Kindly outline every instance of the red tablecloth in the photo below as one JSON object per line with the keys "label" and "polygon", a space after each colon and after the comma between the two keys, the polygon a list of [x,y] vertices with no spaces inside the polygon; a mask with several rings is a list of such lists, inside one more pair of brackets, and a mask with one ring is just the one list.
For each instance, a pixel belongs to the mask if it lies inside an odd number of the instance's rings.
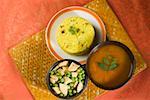
{"label": "red tablecloth", "polygon": [[[0,59],[0,100],[32,100],[31,94],[29,92],[22,81],[20,76],[11,60],[9,55],[8,54],[8,49],[22,40],[39,31],[44,28],[47,24],[52,15],[62,8],[72,5],[82,5],[90,1],[91,0],[1,0],[0,3]],[[144,0],[134,0],[130,1],[124,0],[109,0],[110,3],[119,17],[119,18],[137,46],[139,48],[145,59],[148,63],[150,66],[150,62],[148,62],[150,59],[150,49],[148,45],[150,42],[148,35],[150,32],[150,22],[149,18],[150,7],[148,4],[150,4],[148,0],[142,1]],[[149,92],[150,88],[149,83],[150,85],[150,79],[149,74],[150,68],[148,68],[148,69],[144,71],[139,75],[130,81],[129,82],[127,86],[126,84],[123,88],[113,91],[107,93],[107,94],[100,97],[97,97],[97,99],[110,99],[111,96],[112,98],[113,99],[121,99],[119,98],[133,99],[144,98],[142,99],[150,98],[150,96]],[[143,2],[147,1],[147,3]],[[127,6],[124,5],[129,5]]]}

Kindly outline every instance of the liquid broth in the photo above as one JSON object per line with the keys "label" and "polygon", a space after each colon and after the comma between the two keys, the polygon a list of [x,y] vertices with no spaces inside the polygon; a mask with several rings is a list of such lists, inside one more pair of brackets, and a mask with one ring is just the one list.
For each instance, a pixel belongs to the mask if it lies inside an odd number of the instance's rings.
{"label": "liquid broth", "polygon": [[[118,46],[111,44],[113,45],[106,45],[100,48],[94,53],[93,53],[89,59],[88,65],[89,71],[90,74],[92,79],[97,83],[102,85],[102,86],[110,88],[114,88],[118,86],[128,80],[130,71],[131,69],[131,61],[128,54],[127,53],[124,49]],[[108,53],[110,54],[117,59],[118,66],[114,70],[106,71],[102,69],[98,66],[97,62],[101,61],[103,57],[105,57],[107,54]]]}

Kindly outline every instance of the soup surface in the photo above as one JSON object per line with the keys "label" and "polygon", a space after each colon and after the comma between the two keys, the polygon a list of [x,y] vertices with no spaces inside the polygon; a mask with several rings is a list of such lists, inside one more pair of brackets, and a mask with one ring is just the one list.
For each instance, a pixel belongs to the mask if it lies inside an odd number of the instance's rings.
{"label": "soup surface", "polygon": [[119,86],[129,79],[130,76],[129,76],[131,68],[131,62],[130,58],[128,54],[123,48],[113,44],[109,44],[111,45],[106,45],[102,47],[101,47],[91,55],[88,61],[88,66],[87,66],[91,77],[96,83],[101,85],[102,86],[106,88],[112,89],[117,87]]}

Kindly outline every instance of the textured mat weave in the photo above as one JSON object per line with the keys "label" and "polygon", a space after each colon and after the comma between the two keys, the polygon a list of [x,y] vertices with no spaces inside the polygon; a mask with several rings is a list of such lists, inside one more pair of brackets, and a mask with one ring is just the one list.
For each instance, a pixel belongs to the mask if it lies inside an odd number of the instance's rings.
{"label": "textured mat weave", "polygon": [[[49,52],[45,42],[45,30],[44,28],[41,32],[37,33],[31,37],[22,42],[15,46],[16,47],[11,48],[9,52],[17,67],[17,68],[21,74],[24,81],[27,86],[27,87],[33,96],[36,100],[53,100],[58,99],[55,97],[48,91],[45,80],[46,75],[49,68],[53,63],[57,61]],[[85,7],[90,9],[95,12],[101,17],[105,24],[107,33],[109,39],[112,40],[118,41],[123,43],[129,47],[133,53],[136,59],[137,63],[135,72],[134,76],[146,68],[146,65],[143,59],[138,51],[132,42],[128,35],[111,9],[108,5],[106,1],[107,0],[95,0],[85,5]],[[101,95],[102,94],[107,91],[97,88],[90,80],[86,89],[78,98],[75,99],[80,100],[93,100],[95,96]]]}

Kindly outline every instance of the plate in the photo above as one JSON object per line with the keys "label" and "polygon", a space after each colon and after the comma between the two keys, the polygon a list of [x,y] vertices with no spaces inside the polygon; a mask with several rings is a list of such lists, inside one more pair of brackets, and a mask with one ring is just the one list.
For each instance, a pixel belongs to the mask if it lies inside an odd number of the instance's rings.
{"label": "plate", "polygon": [[59,46],[56,40],[56,33],[59,26],[62,22],[65,19],[69,17],[71,17],[76,16],[81,17],[89,21],[94,27],[95,31],[95,35],[94,42],[92,46],[93,47],[94,47],[101,42],[105,41],[106,39],[106,32],[104,24],[100,17],[94,12],[86,8],[78,6],[70,6],[72,7],[68,7],[63,9],[59,11],[52,17],[47,26],[46,30],[45,34],[46,32],[45,38],[46,36],[46,43],[49,50],[52,54],[57,60],[66,59],[72,59],[77,61],[81,63],[84,63],[86,60],[88,56],[88,54],[83,55],[79,56],[69,54],[63,51]]}

